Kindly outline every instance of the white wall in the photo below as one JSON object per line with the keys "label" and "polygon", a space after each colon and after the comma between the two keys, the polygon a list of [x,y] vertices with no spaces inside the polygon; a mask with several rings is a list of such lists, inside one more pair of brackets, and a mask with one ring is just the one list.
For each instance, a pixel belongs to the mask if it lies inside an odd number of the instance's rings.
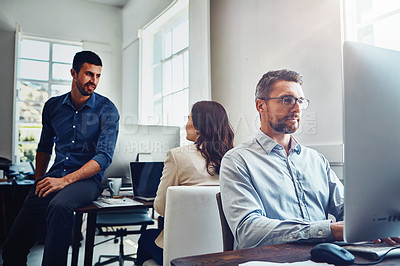
{"label": "white wall", "polygon": [[78,0],[34,0],[0,0],[0,29],[6,33],[0,35],[1,51],[7,56],[7,60],[0,60],[1,95],[0,100],[2,124],[0,131],[0,156],[11,157],[12,106],[11,106],[13,86],[13,61],[9,61],[14,58],[14,42],[9,39],[12,38],[16,23],[20,24],[24,33],[51,38],[78,41],[85,41],[87,47],[99,48],[98,54],[104,55],[103,77],[96,91],[108,97],[120,108],[121,102],[121,51],[122,29],[121,9],[115,7]]}
{"label": "white wall", "polygon": [[211,3],[211,40],[212,98],[225,106],[228,112],[236,134],[236,143],[240,143],[252,137],[259,127],[259,121],[255,106],[254,94],[256,85],[263,74],[270,70],[286,68],[297,70],[302,73],[304,82],[303,89],[306,97],[310,99],[311,105],[308,110],[304,112],[300,133],[295,136],[302,144],[324,146],[339,153],[334,155],[338,163],[342,159],[341,155],[343,139],[342,134],[342,92],[340,3],[336,0],[304,0],[298,1],[284,0],[214,0]]}
{"label": "white wall", "polygon": [[213,99],[219,101],[224,104],[230,113],[233,123],[240,117],[246,117],[247,126],[243,125],[236,129],[238,133],[238,140],[248,139],[247,128],[255,132],[257,117],[254,101],[254,95],[255,87],[262,75],[268,71],[283,68],[295,69],[304,75],[304,83],[303,87],[305,94],[311,101],[311,106],[304,114],[306,122],[308,114],[316,115],[316,131],[308,128],[297,137],[303,144],[323,144],[342,143],[342,99],[340,10],[339,1],[335,0],[304,0],[300,1],[284,0],[212,0],[211,5],[211,39],[212,61],[212,83]]}
{"label": "white wall", "polygon": [[13,107],[12,103],[13,95],[12,86],[13,88],[14,56],[14,33],[12,30],[6,29],[1,21],[0,22],[0,94],[0,117],[1,121],[0,132],[0,156],[12,159],[11,158],[12,150],[11,142],[12,138],[12,113]]}

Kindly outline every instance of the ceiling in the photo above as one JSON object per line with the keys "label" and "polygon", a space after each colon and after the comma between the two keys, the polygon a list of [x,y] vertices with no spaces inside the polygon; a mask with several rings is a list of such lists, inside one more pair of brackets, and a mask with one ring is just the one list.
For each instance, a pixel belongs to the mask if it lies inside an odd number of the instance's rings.
{"label": "ceiling", "polygon": [[122,8],[123,6],[124,8],[125,4],[130,0],[83,0],[86,1],[94,2],[96,3],[108,5]]}

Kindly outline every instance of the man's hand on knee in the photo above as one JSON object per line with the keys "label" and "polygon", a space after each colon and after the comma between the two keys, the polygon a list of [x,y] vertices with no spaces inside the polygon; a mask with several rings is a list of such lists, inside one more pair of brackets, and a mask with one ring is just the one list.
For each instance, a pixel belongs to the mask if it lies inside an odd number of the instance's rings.
{"label": "man's hand on knee", "polygon": [[46,177],[37,183],[35,194],[39,196],[40,197],[45,197],[51,193],[63,189],[67,184],[66,180],[64,178],[60,178]]}

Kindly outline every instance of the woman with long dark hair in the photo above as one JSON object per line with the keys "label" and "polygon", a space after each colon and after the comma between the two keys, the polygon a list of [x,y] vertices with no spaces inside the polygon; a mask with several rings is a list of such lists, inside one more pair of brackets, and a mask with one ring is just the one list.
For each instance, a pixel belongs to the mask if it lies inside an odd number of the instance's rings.
{"label": "woman with long dark hair", "polygon": [[[219,172],[222,158],[227,151],[233,148],[233,144],[234,134],[228,119],[227,113],[222,105],[214,101],[201,101],[194,104],[190,113],[186,127],[187,139],[195,143],[192,145],[175,148],[169,151],[164,165],[163,174],[158,189],[154,205],[156,212],[163,216],[165,212],[166,193],[169,186],[175,186],[184,185],[191,186],[195,185],[200,186],[219,185]],[[151,229],[143,232],[139,240],[139,245],[137,254],[138,264],[140,265],[146,260],[152,258],[158,263],[162,265],[163,251],[163,232],[158,229]]]}
{"label": "woman with long dark hair", "polygon": [[233,147],[233,141],[234,135],[229,123],[225,110],[219,103],[212,101],[201,101],[193,105],[188,124],[190,128],[190,118],[197,137],[194,141],[197,149],[206,160],[206,167],[209,174],[213,176],[213,172],[219,175],[221,160],[224,154]]}

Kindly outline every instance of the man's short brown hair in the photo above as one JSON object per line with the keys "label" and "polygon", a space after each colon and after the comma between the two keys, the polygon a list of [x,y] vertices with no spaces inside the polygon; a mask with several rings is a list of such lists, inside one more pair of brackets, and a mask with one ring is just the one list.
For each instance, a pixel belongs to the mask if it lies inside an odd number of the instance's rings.
{"label": "man's short brown hair", "polygon": [[298,72],[291,70],[285,69],[281,69],[283,70],[270,71],[263,75],[259,82],[258,82],[255,93],[255,100],[259,99],[260,98],[268,98],[272,91],[272,86],[278,81],[290,81],[298,83],[300,85],[304,84],[303,83],[302,79],[302,75]]}

